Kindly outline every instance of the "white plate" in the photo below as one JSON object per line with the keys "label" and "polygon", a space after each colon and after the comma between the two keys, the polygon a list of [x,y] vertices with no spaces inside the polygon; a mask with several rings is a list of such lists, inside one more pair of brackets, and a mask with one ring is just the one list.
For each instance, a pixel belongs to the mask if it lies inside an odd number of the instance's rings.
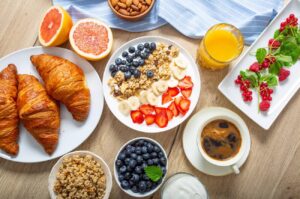
{"label": "white plate", "polygon": [[199,129],[206,121],[210,119],[221,115],[225,115],[229,117],[238,123],[245,133],[249,135],[249,139],[246,140],[245,150],[244,154],[241,158],[236,165],[240,168],[245,162],[250,152],[251,142],[249,131],[244,121],[235,113],[227,109],[219,107],[210,107],[201,110],[194,115],[189,121],[186,126],[184,130],[183,137],[183,147],[185,154],[187,158],[194,167],[198,170],[208,175],[217,176],[222,176],[232,174],[233,170],[230,166],[226,166],[222,167],[214,165],[210,163],[204,158],[200,152],[198,145],[197,138],[199,135]]}
{"label": "white plate", "polygon": [[285,82],[279,84],[274,91],[273,98],[270,109],[266,113],[258,112],[258,103],[257,94],[253,92],[253,99],[251,103],[246,103],[243,101],[241,93],[239,88],[235,85],[234,81],[239,74],[240,70],[245,70],[256,60],[254,56],[250,55],[251,52],[255,52],[256,49],[267,46],[269,39],[273,37],[274,32],[280,27],[280,23],[288,17],[290,13],[294,13],[296,17],[300,17],[300,0],[291,0],[285,7],[264,31],[261,35],[252,45],[247,51],[239,60],[235,65],[232,70],[224,79],[220,84],[218,88],[229,100],[255,122],[263,128],[268,130],[283,109],[287,104],[294,94],[296,93],[300,86],[300,61],[299,61],[289,69],[291,74]]}
{"label": "white plate", "polygon": [[54,193],[53,189],[56,179],[56,174],[57,174],[62,163],[64,159],[64,158],[71,157],[75,155],[83,156],[87,155],[91,155],[99,164],[100,162],[101,168],[102,168],[105,175],[106,181],[106,187],[105,194],[103,198],[103,199],[107,199],[109,198],[112,187],[112,175],[110,170],[108,166],[104,160],[100,157],[94,153],[87,151],[75,151],[70,153],[69,153],[60,158],[52,168],[48,179],[48,189],[51,199],[55,199],[57,198],[55,193]]}
{"label": "white plate", "polygon": [[75,121],[67,110],[64,105],[61,104],[61,121],[59,139],[58,145],[54,153],[50,156],[44,152],[43,148],[39,145],[20,123],[20,135],[19,144],[20,146],[19,153],[16,157],[12,157],[1,151],[0,152],[0,157],[11,161],[27,163],[40,162],[50,160],[58,157],[74,149],[86,140],[96,127],[102,114],[104,101],[103,98],[101,81],[96,71],[91,64],[71,51],[66,49],[55,47],[48,48],[38,47],[33,47],[20,50],[4,57],[0,61],[0,70],[1,70],[11,63],[15,64],[19,74],[30,74],[35,76],[42,82],[41,78],[30,61],[30,56],[43,53],[59,56],[69,60],[81,67],[85,74],[86,79],[91,95],[91,106],[89,116],[85,122],[79,122]]}
{"label": "white plate", "polygon": [[[103,76],[103,90],[105,99],[111,111],[118,119],[120,121],[125,125],[133,129],[141,132],[150,133],[157,133],[169,130],[181,124],[193,111],[198,101],[200,93],[200,77],[197,64],[190,54],[181,46],[175,42],[171,40],[162,37],[154,36],[147,36],[143,37],[140,37],[130,41],[121,46],[111,57],[107,63]],[[176,117],[170,122],[169,122],[168,126],[164,128],[160,128],[155,124],[148,126],[145,123],[141,124],[137,124],[133,123],[130,116],[124,116],[118,109],[118,100],[110,94],[111,90],[109,86],[108,87],[108,82],[111,77],[109,70],[109,65],[113,63],[116,58],[121,57],[121,53],[126,50],[131,46],[136,46],[140,43],[144,43],[147,42],[161,42],[166,44],[173,45],[179,48],[181,56],[188,64],[187,71],[187,75],[191,76],[194,84],[193,90],[192,94],[190,98],[191,102],[190,109],[184,117],[180,116]]]}

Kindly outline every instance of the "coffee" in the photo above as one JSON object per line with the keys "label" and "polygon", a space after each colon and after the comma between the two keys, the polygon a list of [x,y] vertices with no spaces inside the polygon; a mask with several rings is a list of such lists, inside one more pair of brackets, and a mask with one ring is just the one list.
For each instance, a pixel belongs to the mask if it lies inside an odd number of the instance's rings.
{"label": "coffee", "polygon": [[201,143],[202,147],[207,154],[209,156],[214,159],[219,160],[224,160],[229,159],[233,157],[239,152],[241,146],[242,138],[241,140],[241,135],[237,127],[232,123],[228,121],[224,120],[214,120],[206,125],[203,129],[201,135]]}

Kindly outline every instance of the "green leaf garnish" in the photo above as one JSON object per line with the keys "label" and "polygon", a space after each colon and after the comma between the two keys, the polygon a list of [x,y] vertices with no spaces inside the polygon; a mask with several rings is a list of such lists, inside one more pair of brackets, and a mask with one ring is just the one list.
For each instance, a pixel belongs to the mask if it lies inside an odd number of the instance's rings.
{"label": "green leaf garnish", "polygon": [[278,81],[277,77],[273,74],[265,74],[267,75],[263,75],[261,78],[261,82],[262,81],[267,83],[269,87],[274,87],[278,85]]}
{"label": "green leaf garnish", "polygon": [[269,69],[269,73],[276,75],[278,75],[281,68],[282,68],[282,64],[280,62],[276,62],[272,64],[271,64]]}
{"label": "green leaf garnish", "polygon": [[267,54],[267,50],[264,48],[259,48],[258,50],[257,48],[256,54],[256,58],[259,63],[262,63],[264,60]]}
{"label": "green leaf garnish", "polygon": [[163,172],[161,168],[157,166],[148,166],[144,168],[144,170],[146,174],[153,182],[157,182],[158,181],[162,178],[163,174]]}
{"label": "green leaf garnish", "polygon": [[249,80],[251,84],[251,87],[255,88],[256,87],[257,87],[259,82],[258,79],[259,79],[256,73],[249,70],[245,70],[247,71],[240,71],[240,74],[244,80]]}

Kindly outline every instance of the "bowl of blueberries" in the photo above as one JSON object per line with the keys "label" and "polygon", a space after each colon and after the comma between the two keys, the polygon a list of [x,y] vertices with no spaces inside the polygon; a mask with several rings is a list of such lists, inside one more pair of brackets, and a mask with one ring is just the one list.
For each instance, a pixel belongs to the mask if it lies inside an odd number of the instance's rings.
{"label": "bowl of blueberries", "polygon": [[156,192],[160,187],[162,185],[166,175],[168,166],[167,154],[161,145],[156,141],[150,138],[143,137],[139,137],[129,141],[122,146],[117,155],[115,159],[114,170],[114,176],[117,183],[120,188],[126,193],[131,196],[136,197],[144,197],[149,196]]}

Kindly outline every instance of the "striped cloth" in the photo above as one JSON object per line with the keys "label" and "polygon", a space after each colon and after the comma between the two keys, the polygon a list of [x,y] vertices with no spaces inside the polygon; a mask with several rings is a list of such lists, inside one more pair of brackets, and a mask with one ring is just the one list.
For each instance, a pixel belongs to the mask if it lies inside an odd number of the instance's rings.
{"label": "striped cloth", "polygon": [[167,23],[171,24],[175,28],[180,32],[185,35],[192,38],[201,38],[212,25],[223,22],[232,24],[239,28],[244,35],[246,44],[251,44],[259,35],[278,12],[283,4],[283,0],[198,0],[158,0],[149,15],[142,20],[137,22],[128,22],[117,17],[111,10],[106,0],[53,0],[54,5],[59,4],[68,10],[74,20],[75,21],[81,18],[91,17],[99,19],[107,23],[110,27],[124,30],[132,32],[141,32],[155,29]]}

